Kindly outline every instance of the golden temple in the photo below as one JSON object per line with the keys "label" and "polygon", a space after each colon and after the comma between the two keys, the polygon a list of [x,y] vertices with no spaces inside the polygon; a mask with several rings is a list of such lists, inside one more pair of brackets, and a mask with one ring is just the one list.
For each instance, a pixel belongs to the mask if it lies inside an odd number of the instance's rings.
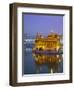
{"label": "golden temple", "polygon": [[[40,65],[45,64],[47,64],[47,66],[49,70],[50,73],[53,69],[53,72],[57,72],[58,68],[58,63],[62,61],[60,60],[63,60],[63,55],[62,57],[63,52],[62,36],[62,35],[57,34],[55,33],[51,33],[47,36],[44,36],[38,33],[37,33],[34,44],[33,50],[33,54],[32,54],[34,58],[36,65],[38,65],[38,68],[40,68]],[[59,54],[59,51],[61,51],[62,53]],[[38,69],[37,72],[39,72]],[[57,55],[56,53],[57,51]]]}
{"label": "golden temple", "polygon": [[57,35],[59,34],[53,33],[50,34],[46,37],[42,36],[41,34],[37,33],[35,41],[33,50],[52,50],[50,51],[54,50],[58,50],[61,49],[63,45],[62,44],[60,41],[62,39],[62,35]]}

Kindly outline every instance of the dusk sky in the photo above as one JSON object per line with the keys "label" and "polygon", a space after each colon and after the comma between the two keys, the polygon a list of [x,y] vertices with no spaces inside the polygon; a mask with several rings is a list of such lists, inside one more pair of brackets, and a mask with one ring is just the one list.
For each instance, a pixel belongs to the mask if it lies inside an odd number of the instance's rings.
{"label": "dusk sky", "polygon": [[24,33],[27,33],[29,35],[36,35],[37,32],[39,32],[44,35],[48,35],[49,33],[53,31],[54,32],[58,33],[59,34],[63,34],[63,16],[53,15],[40,15],[36,14],[38,15],[34,14],[25,14],[23,15],[24,23]]}

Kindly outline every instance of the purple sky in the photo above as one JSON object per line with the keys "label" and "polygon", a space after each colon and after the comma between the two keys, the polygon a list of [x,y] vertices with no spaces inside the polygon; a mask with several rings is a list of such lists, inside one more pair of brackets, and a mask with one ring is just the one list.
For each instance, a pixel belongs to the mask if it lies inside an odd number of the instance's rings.
{"label": "purple sky", "polygon": [[34,14],[25,14],[23,15],[24,19],[23,17],[24,21],[24,33],[27,33],[29,35],[36,35],[37,32],[39,32],[44,35],[48,35],[51,31],[61,34],[63,34],[63,16],[57,15],[40,15],[36,14],[38,15]]}

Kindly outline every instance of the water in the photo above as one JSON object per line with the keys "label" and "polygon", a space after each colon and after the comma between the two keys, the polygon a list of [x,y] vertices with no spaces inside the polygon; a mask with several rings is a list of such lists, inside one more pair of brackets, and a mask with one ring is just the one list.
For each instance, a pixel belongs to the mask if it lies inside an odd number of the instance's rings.
{"label": "water", "polygon": [[[29,46],[25,49],[24,50],[24,54],[23,67],[23,74],[35,74],[48,73],[62,73],[63,71],[63,60],[60,60],[57,62],[43,63],[42,61],[40,62],[35,60],[38,59],[36,60],[40,59],[36,57],[40,57],[41,61],[43,58],[44,57],[46,60],[46,56],[41,55],[43,56],[40,55],[37,55],[33,54],[32,49],[31,47],[29,48]],[[49,55],[47,59],[49,59],[50,55]],[[30,45],[30,46],[32,46],[34,45]],[[52,54],[52,56],[53,56],[53,55]],[[44,61],[45,61],[45,60],[44,59]]]}

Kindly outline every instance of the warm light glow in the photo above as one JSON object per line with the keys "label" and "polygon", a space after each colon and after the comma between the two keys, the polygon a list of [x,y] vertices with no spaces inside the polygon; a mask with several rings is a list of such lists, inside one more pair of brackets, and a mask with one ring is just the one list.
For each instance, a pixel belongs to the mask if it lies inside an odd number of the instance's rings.
{"label": "warm light glow", "polygon": [[[47,37],[43,37],[43,36],[37,33],[35,41],[35,46],[33,47],[33,51],[36,52],[40,53],[39,54],[35,54],[33,55],[38,65],[39,64],[40,64],[52,62],[53,63],[59,61],[60,56],[58,55],[59,56],[55,55],[52,56],[51,54],[50,56],[48,55],[42,54],[42,52],[47,53],[45,52],[49,53],[54,52],[52,53],[57,53],[61,47],[61,45],[60,38],[61,40],[60,35],[53,33],[49,34]],[[59,36],[59,40],[58,38]],[[42,37],[41,38],[41,36],[42,36]]]}

